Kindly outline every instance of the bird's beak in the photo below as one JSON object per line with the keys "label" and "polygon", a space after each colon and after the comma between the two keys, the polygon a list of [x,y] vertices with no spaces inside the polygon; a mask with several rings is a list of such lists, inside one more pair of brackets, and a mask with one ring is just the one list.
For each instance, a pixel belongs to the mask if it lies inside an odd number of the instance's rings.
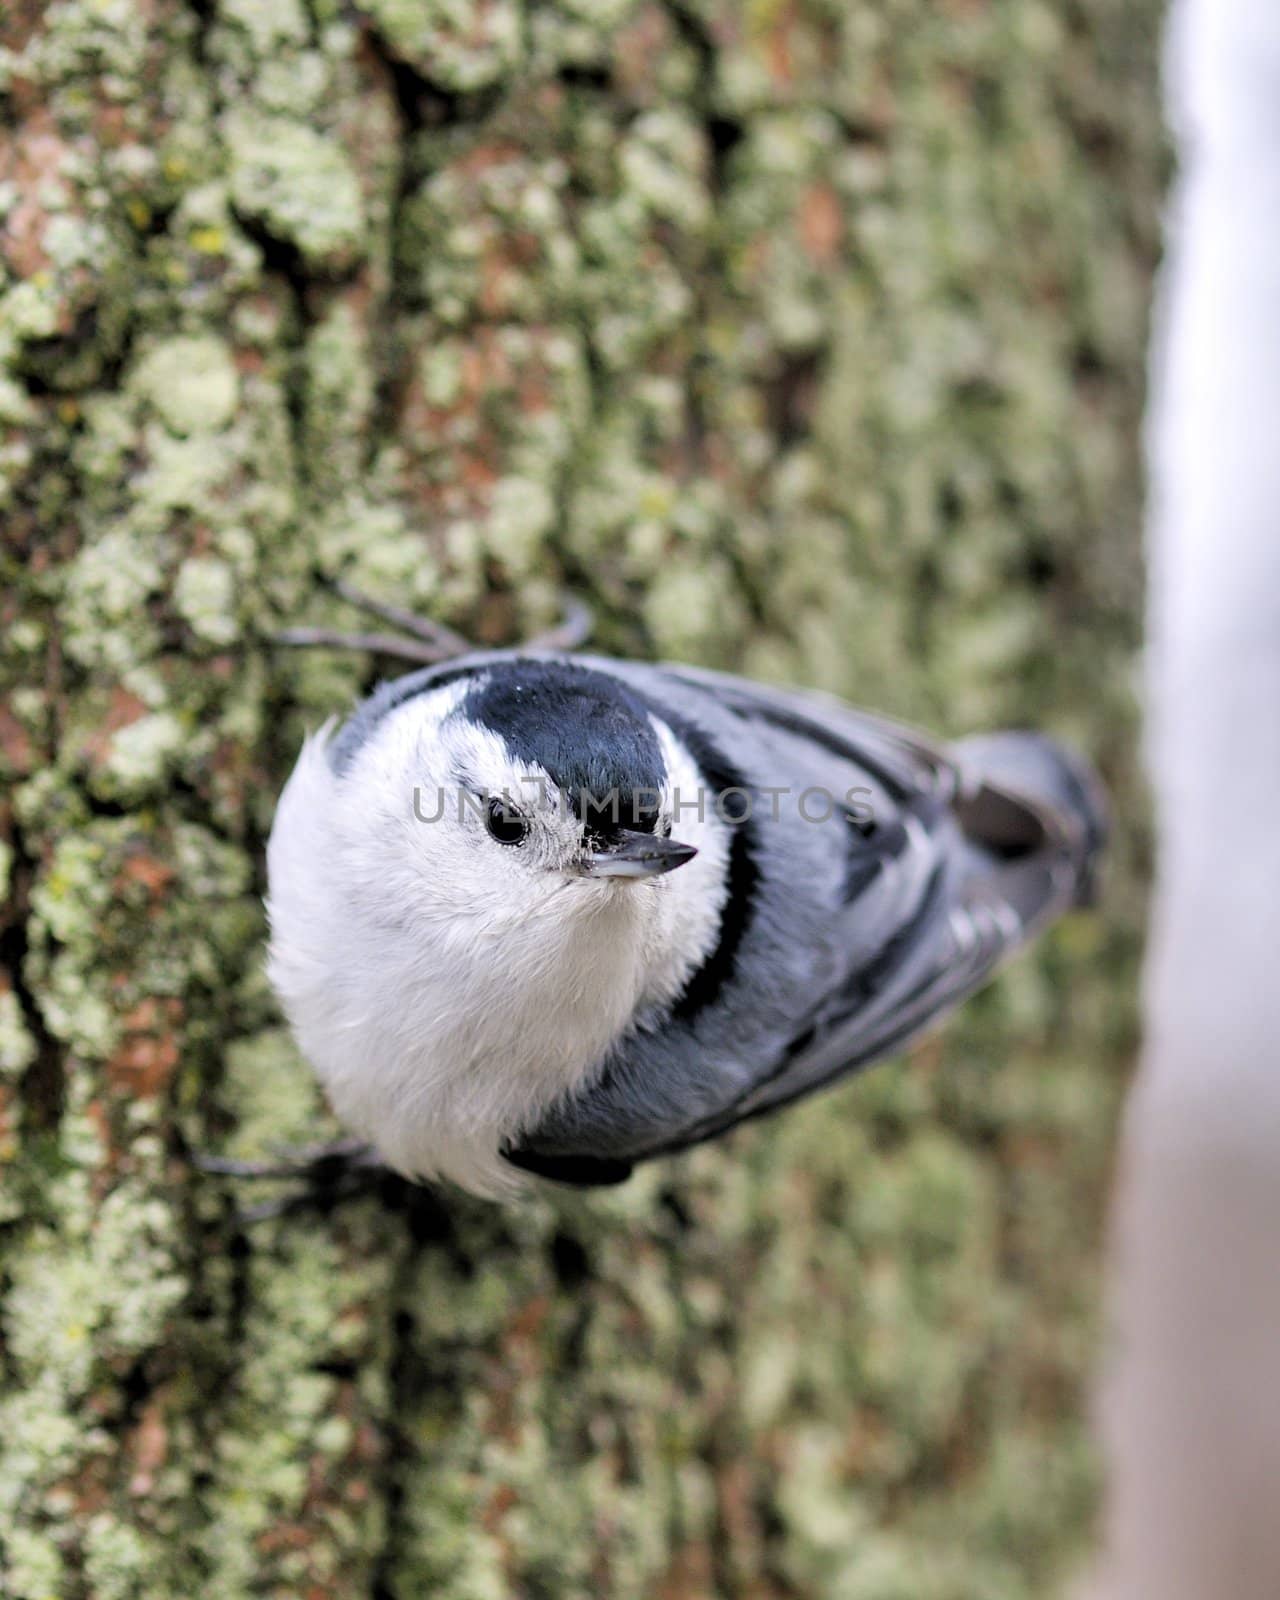
{"label": "bird's beak", "polygon": [[669,872],[691,860],[697,853],[697,848],[672,839],[643,832],[624,830],[615,835],[607,845],[587,856],[581,865],[584,876],[634,879],[647,879]]}

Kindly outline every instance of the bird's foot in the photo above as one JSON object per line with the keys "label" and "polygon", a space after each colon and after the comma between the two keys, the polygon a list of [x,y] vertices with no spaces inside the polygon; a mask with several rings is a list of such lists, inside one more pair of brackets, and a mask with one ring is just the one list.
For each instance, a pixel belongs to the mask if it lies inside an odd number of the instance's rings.
{"label": "bird's foot", "polygon": [[385,1165],[372,1145],[354,1138],[343,1138],[314,1145],[273,1150],[271,1158],[254,1161],[197,1153],[192,1159],[201,1172],[251,1180],[274,1179],[324,1179],[351,1170],[377,1168]]}
{"label": "bird's foot", "polygon": [[253,1161],[196,1153],[192,1163],[202,1172],[243,1182],[275,1181],[289,1184],[288,1192],[237,1212],[237,1218],[243,1225],[264,1221],[298,1210],[329,1209],[336,1203],[374,1190],[393,1175],[373,1146],[350,1137],[316,1145],[276,1151],[267,1159]]}
{"label": "bird's foot", "polygon": [[[396,632],[351,632],[323,627],[294,627],[273,634],[275,642],[289,646],[363,651],[397,658],[418,665],[435,665],[475,651],[478,647],[464,635],[392,603],[365,594],[340,578],[331,584],[336,594],[350,605],[390,625]],[[523,641],[522,649],[570,652],[579,648],[591,634],[593,615],[582,602],[567,596],[562,618],[556,625]]]}

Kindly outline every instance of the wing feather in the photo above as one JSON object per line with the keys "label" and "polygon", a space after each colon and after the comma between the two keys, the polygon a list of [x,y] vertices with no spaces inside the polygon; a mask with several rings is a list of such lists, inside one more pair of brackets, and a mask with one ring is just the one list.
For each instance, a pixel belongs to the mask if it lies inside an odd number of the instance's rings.
{"label": "wing feather", "polygon": [[[682,666],[643,669],[655,699],[673,694],[728,738],[780,736],[783,748],[810,752],[802,763],[809,772],[826,761],[833,776],[862,773],[884,797],[891,815],[878,815],[871,843],[849,834],[845,860],[831,862],[828,885],[805,886],[807,916],[822,914],[850,951],[842,967],[817,963],[809,980],[792,986],[790,1025],[779,1030],[767,1026],[763,1002],[779,952],[756,929],[743,946],[742,969],[711,1017],[683,1034],[676,1018],[623,1042],[599,1083],[552,1114],[510,1158],[566,1182],[618,1181],[631,1162],[684,1149],[808,1095],[929,1031],[985,983],[1045,922],[1078,900],[1103,831],[1096,789],[1088,789],[1088,771],[1050,742],[1031,735],[996,735],[951,746],[823,695],[761,685]],[[766,869],[765,894],[796,901],[782,846]],[[797,948],[815,934],[797,921],[791,925]]]}

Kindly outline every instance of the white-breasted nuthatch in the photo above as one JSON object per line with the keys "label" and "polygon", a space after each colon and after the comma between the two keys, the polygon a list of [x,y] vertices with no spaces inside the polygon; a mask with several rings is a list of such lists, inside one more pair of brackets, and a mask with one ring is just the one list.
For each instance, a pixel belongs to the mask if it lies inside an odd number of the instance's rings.
{"label": "white-breasted nuthatch", "polygon": [[281,798],[269,844],[270,973],[301,1049],[321,1077],[338,1115],[400,1172],[495,1195],[520,1186],[528,1173],[579,1184],[619,1181],[636,1161],[685,1148],[809,1093],[913,1039],[977,989],[1034,932],[1087,895],[1104,830],[1100,788],[1087,766],[1045,737],[1000,733],[945,747],[832,699],[682,667],[527,650],[468,654],[382,685],[338,731],[331,723],[307,741]]}

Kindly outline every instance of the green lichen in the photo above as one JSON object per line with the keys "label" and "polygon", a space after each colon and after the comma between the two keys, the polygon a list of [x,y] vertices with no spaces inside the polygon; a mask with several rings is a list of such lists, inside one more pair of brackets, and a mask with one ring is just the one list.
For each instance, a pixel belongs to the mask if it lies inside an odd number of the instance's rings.
{"label": "green lichen", "polygon": [[235,612],[235,576],[231,565],[216,557],[193,557],[182,563],[174,584],[174,604],[196,635],[213,643],[227,645],[238,637],[239,629]]}
{"label": "green lichen", "polygon": [[87,664],[120,670],[143,654],[151,654],[148,644],[158,637],[147,617],[147,600],[162,584],[162,569],[153,540],[142,541],[136,531],[123,524],[107,529],[99,540],[85,547],[67,573],[63,590],[67,651]]}
{"label": "green lichen", "polygon": [[65,1566],[53,1537],[34,1534],[29,1528],[20,1527],[11,1531],[6,1540],[6,1554],[3,1576],[12,1594],[30,1596],[35,1600],[55,1600],[63,1586]]}
{"label": "green lichen", "polygon": [[36,1045],[25,1023],[17,996],[11,989],[2,989],[0,993],[0,1078],[18,1080],[36,1057]]}
{"label": "green lichen", "polygon": [[371,0],[367,10],[394,54],[418,67],[429,80],[451,90],[466,92],[486,88],[508,76],[519,60],[522,49],[523,6],[516,0]]}
{"label": "green lichen", "polygon": [[236,1134],[231,1154],[260,1158],[269,1154],[268,1145],[273,1140],[301,1144],[319,1142],[325,1114],[309,1070],[284,1030],[274,1029],[236,1042],[228,1051],[222,1094],[236,1112]]}
{"label": "green lichen", "polygon": [[136,391],[148,401],[169,429],[180,435],[204,434],[218,431],[227,425],[236,410],[238,380],[231,351],[223,341],[209,337],[171,339],[152,350],[134,369],[133,382]]}
{"label": "green lichen", "polygon": [[348,266],[361,252],[364,234],[364,215],[357,176],[341,144],[300,121],[239,108],[227,114],[224,129],[230,165],[230,191],[233,203],[245,216],[258,219],[268,232],[295,246],[311,264],[336,269]]}
{"label": "green lichen", "polygon": [[184,724],[170,712],[157,712],[142,716],[116,732],[111,738],[109,752],[96,774],[95,787],[102,795],[121,800],[135,800],[158,791],[169,777],[181,752],[185,736]]}
{"label": "green lichen", "polygon": [[250,36],[254,57],[265,60],[283,47],[298,46],[306,42],[310,32],[306,10],[299,0],[228,0],[218,8],[221,22],[244,28]]}
{"label": "green lichen", "polygon": [[152,1566],[151,1553],[137,1531],[109,1516],[99,1515],[90,1519],[85,1530],[85,1571],[94,1595],[102,1600],[130,1600],[139,1593],[141,1585],[146,1583]]}

